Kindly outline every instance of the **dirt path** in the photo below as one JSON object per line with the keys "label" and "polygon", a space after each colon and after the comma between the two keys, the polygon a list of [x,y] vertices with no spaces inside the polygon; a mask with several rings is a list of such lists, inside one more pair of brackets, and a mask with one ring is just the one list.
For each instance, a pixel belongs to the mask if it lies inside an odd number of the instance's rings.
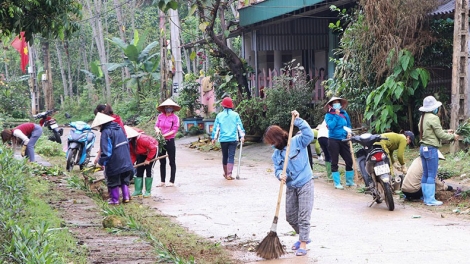
{"label": "dirt path", "polygon": [[[186,147],[190,143],[198,138],[177,139],[177,174],[175,187],[154,187],[159,181],[158,165],[151,199],[144,199],[145,204],[171,217],[187,228],[232,250],[234,258],[246,263],[252,263],[262,261],[268,263],[395,263],[412,261],[419,263],[469,263],[466,255],[470,241],[470,222],[464,218],[441,212],[442,208],[412,205],[396,198],[396,209],[392,212],[388,211],[385,205],[375,205],[369,208],[370,197],[359,194],[352,190],[341,191],[333,189],[332,185],[321,179],[315,181],[315,204],[311,222],[312,226],[311,233],[312,243],[308,244],[309,254],[305,257],[296,257],[291,250],[279,260],[263,261],[252,252],[254,245],[265,237],[272,223],[280,183],[274,178],[270,158],[272,151],[270,147],[260,144],[244,147],[240,175],[244,180],[227,181],[222,177],[221,152],[202,152]],[[77,238],[90,248],[90,263],[155,263],[150,254],[143,259],[133,259],[133,249],[151,254],[151,247],[137,237],[122,237],[107,233],[100,225],[102,217],[93,201],[76,191],[68,190],[73,193],[58,205],[64,213],[64,218],[69,226],[77,225],[71,230]],[[285,220],[283,197],[279,222],[277,232],[281,241],[289,249],[298,237],[292,236],[292,230]]]}
{"label": "dirt path", "polygon": [[[150,244],[146,242],[136,235],[113,234],[104,229],[102,223],[104,218],[101,212],[101,207],[83,191],[67,187],[66,176],[48,178],[56,185],[55,190],[61,192],[63,198],[55,202],[51,202],[50,205],[57,209],[59,213],[64,220],[64,224],[77,239],[78,243],[77,247],[82,246],[86,247],[89,253],[88,258],[88,263],[97,263],[95,264],[108,263],[148,264],[157,262],[157,256]],[[69,128],[65,128],[62,138],[63,145],[65,146],[67,137],[69,134]],[[99,132],[94,131],[98,138],[93,151],[93,155],[97,152],[99,145]],[[47,166],[48,162],[44,161],[41,157],[37,157],[37,162]],[[75,166],[74,170],[79,170],[78,166]],[[65,158],[63,168],[65,169]]]}

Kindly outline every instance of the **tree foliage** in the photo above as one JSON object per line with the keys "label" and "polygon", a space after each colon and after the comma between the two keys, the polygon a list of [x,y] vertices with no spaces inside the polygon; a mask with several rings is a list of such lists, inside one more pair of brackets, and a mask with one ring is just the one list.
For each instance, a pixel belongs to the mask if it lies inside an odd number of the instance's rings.
{"label": "tree foliage", "polygon": [[[410,51],[404,50],[399,51],[398,60],[395,64],[393,73],[388,77],[383,84],[373,91],[367,96],[365,119],[372,121],[370,126],[377,132],[382,133],[390,129],[398,124],[398,114],[404,110],[408,110],[406,117],[409,121],[410,127],[408,130],[412,130],[413,124],[412,106],[410,100],[417,90],[425,88],[429,82],[430,76],[428,71],[422,68],[418,68],[414,66],[414,59]],[[393,50],[388,57],[390,59],[394,57]],[[389,59],[388,64],[393,63]]]}
{"label": "tree foliage", "polygon": [[26,40],[32,39],[33,34],[39,33],[43,36],[58,38],[62,39],[79,28],[78,22],[81,18],[81,12],[82,6],[78,0],[63,0],[59,1],[43,0],[4,0],[0,5],[0,34],[9,35],[25,31]]}
{"label": "tree foliage", "polygon": [[[334,76],[325,82],[330,94],[346,97],[349,101],[348,109],[361,113],[366,113],[366,120],[372,120],[372,110],[380,111],[374,114],[385,117],[388,113],[392,114],[389,119],[380,118],[373,123],[374,127],[380,131],[397,126],[396,112],[407,108],[399,105],[409,103],[416,90],[423,89],[423,85],[416,86],[411,80],[419,81],[423,84],[423,79],[415,79],[415,74],[420,71],[414,68],[414,59],[420,61],[423,51],[437,39],[433,37],[430,27],[428,14],[436,8],[440,2],[436,0],[425,1],[403,0],[377,1],[371,0],[360,0],[356,9],[349,11],[341,10],[334,6],[330,8],[339,12],[339,22],[329,24],[330,28],[339,34],[341,38],[339,47],[333,59],[336,64]],[[368,105],[366,111],[364,103],[372,94],[377,97],[372,100],[373,104]],[[403,67],[401,72],[397,74],[397,64]],[[404,98],[395,98],[398,93]],[[406,110],[404,116],[410,116]],[[402,64],[406,61],[413,64]],[[393,96],[388,99],[385,95]],[[412,120],[408,124],[412,127]],[[382,120],[385,124],[379,124]]]}

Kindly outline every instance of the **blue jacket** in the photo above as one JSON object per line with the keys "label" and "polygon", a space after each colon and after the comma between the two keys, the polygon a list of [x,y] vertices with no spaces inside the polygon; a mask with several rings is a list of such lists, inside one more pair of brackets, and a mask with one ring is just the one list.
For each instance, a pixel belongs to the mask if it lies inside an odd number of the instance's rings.
{"label": "blue jacket", "polygon": [[240,138],[245,136],[245,131],[242,124],[239,114],[235,112],[231,109],[224,109],[222,112],[218,113],[214,122],[211,138],[215,140],[217,138],[219,142],[229,142],[238,141]]}
{"label": "blue jacket", "polygon": [[351,128],[351,122],[349,116],[345,110],[341,109],[340,111],[340,115],[335,114],[335,112],[325,114],[325,118],[326,124],[328,128],[329,138],[337,139],[339,140],[346,139],[348,134],[346,130],[344,130],[344,126]]}
{"label": "blue jacket", "polygon": [[[308,159],[308,155],[306,147],[313,141],[314,135],[308,123],[300,118],[295,118],[294,125],[300,129],[301,133],[295,136],[291,139],[290,148],[289,159],[286,171],[286,183],[287,187],[300,188],[313,178],[313,174]],[[283,150],[275,149],[272,158],[274,164],[275,176],[280,179],[283,169],[287,145]]]}
{"label": "blue jacket", "polygon": [[115,175],[129,171],[134,169],[132,164],[128,142],[127,138],[120,126],[114,122],[109,122],[102,125],[100,142],[101,154],[99,159],[98,164],[105,166],[105,171],[107,176]]}

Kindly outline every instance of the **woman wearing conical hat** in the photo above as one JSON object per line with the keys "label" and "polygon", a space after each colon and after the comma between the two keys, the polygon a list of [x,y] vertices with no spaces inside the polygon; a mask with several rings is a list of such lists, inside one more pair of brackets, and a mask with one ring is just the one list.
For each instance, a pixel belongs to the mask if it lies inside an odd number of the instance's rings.
{"label": "woman wearing conical hat", "polygon": [[[178,111],[182,108],[170,98],[159,105],[158,104],[157,109],[160,113],[155,124],[155,131],[157,135],[161,133],[166,140],[166,144],[164,148],[158,155],[161,156],[168,154],[169,163],[171,169],[170,180],[166,187],[170,187],[174,186],[176,171],[175,155],[176,153],[175,141],[175,137],[178,131],[180,124],[179,118],[174,112]],[[156,186],[161,187],[165,186],[166,174],[166,158],[164,159],[160,159],[160,171],[161,183]]]}
{"label": "woman wearing conical hat", "polygon": [[[152,161],[156,156],[158,152],[158,141],[154,138],[148,135],[141,133],[135,129],[128,126],[124,126],[126,131],[127,137],[129,140],[129,145],[132,164],[144,164],[136,168],[136,177],[134,178],[135,188],[134,192],[131,196],[137,196],[150,197],[153,179],[153,172],[152,168],[155,161]],[[146,173],[145,182],[145,190],[142,194],[144,180],[144,172]]]}
{"label": "woman wearing conical hat", "polygon": [[346,166],[345,179],[346,177],[346,186],[355,186],[354,180],[353,161],[349,144],[346,142],[341,141],[351,136],[350,132],[346,131],[351,129],[351,122],[348,114],[345,109],[348,103],[348,100],[338,97],[332,97],[324,107],[325,111],[326,111],[325,120],[328,130],[328,150],[330,154],[332,176],[335,189],[344,189],[340,181],[340,174],[338,170],[338,164],[339,156],[341,156],[345,162]]}
{"label": "woman wearing conical hat", "polygon": [[91,126],[91,127],[95,127],[99,126],[101,134],[100,141],[100,158],[94,163],[105,167],[106,180],[110,195],[110,200],[107,202],[112,205],[119,205],[119,189],[121,188],[123,192],[123,201],[126,202],[130,199],[128,188],[131,178],[134,172],[134,168],[132,164],[130,154],[127,137],[122,129],[117,123],[113,122],[114,118],[110,116],[98,112]]}

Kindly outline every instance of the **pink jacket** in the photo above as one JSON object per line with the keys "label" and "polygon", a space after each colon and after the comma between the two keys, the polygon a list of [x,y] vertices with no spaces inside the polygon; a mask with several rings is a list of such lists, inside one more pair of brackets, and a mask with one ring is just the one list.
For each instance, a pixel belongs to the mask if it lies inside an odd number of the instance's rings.
{"label": "pink jacket", "polygon": [[162,135],[166,134],[171,131],[174,133],[164,138],[167,140],[174,138],[175,138],[177,131],[178,133],[179,125],[179,120],[178,116],[173,113],[168,116],[164,113],[160,113],[162,114],[159,114],[157,120],[154,127],[158,127],[161,131]]}

